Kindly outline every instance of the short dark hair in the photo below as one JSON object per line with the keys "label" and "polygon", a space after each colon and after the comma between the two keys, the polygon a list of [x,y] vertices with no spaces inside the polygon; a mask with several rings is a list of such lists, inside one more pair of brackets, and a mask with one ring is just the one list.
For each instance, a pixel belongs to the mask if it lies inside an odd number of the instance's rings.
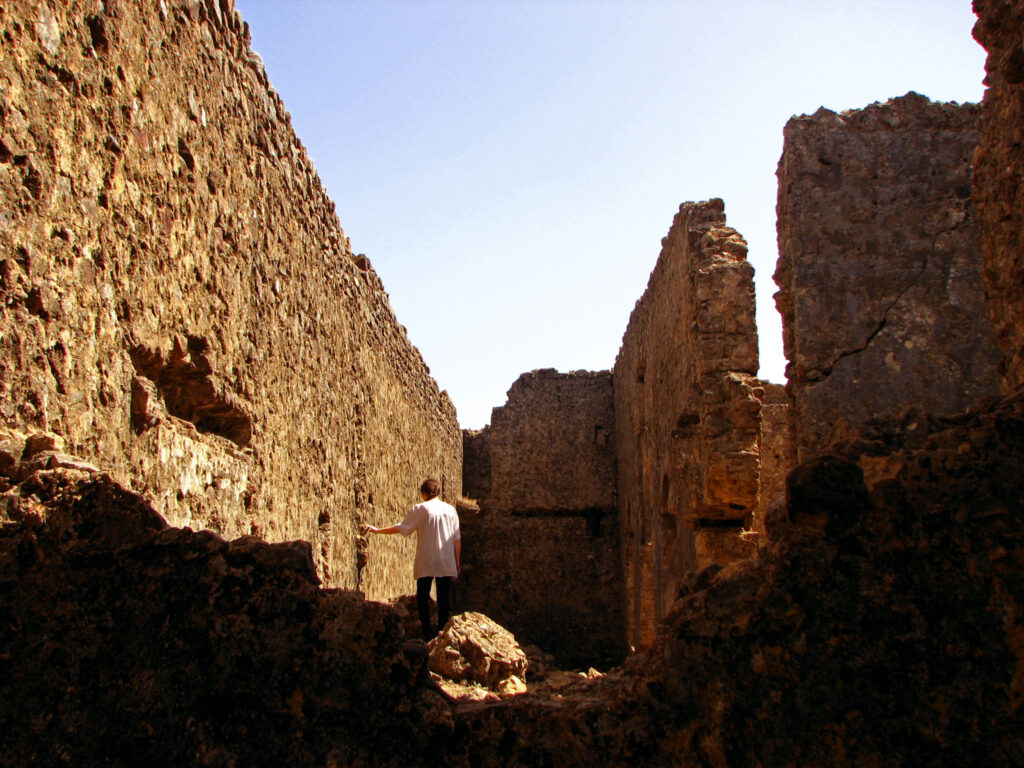
{"label": "short dark hair", "polygon": [[440,483],[436,479],[430,478],[421,483],[420,492],[430,497],[435,497],[440,495],[441,489]]}

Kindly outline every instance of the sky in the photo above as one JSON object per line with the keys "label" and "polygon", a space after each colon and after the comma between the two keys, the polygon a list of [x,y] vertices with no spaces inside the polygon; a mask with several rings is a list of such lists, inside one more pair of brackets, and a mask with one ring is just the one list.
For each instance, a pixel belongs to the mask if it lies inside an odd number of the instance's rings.
{"label": "sky", "polygon": [[468,0],[236,0],[274,88],[280,93],[356,252],[365,254],[382,280],[396,314],[441,387],[450,394],[463,429],[484,427],[520,373],[547,367],[563,371],[612,369],[632,308],[641,297],[680,202],[723,198],[728,223],[746,238],[755,275],[761,378],[785,382],[781,324],[774,302],[776,171],[785,123],[793,115],[856,109],[914,91],[940,101],[981,101],[985,51],[970,37],[974,20],[969,0]]}

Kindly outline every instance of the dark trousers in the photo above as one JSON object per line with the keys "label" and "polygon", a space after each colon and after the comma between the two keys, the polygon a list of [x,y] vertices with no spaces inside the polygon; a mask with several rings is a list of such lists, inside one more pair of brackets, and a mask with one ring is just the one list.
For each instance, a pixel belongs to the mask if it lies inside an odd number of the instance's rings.
{"label": "dark trousers", "polygon": [[[417,605],[424,639],[428,641],[434,638],[447,622],[450,615],[450,596],[453,577],[422,577],[417,580]],[[435,631],[431,622],[430,601],[431,580],[436,581],[436,599],[438,614],[438,626]]]}

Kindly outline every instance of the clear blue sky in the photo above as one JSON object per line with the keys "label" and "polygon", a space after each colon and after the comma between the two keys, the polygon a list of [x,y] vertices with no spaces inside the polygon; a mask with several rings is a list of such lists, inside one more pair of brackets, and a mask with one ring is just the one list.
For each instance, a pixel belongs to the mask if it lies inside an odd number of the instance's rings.
{"label": "clear blue sky", "polygon": [[383,281],[399,320],[456,406],[462,427],[481,428],[519,374],[537,368],[602,370],[612,367],[632,308],[642,293],[679,203],[722,196],[729,223],[747,238],[756,275],[762,377],[784,382],[781,325],[774,306],[776,168],[787,118],[826,107],[840,112],[915,91],[939,101],[980,101],[985,52],[972,40],[970,0],[735,0],[708,2],[637,0],[417,0],[237,0],[274,87],[281,95],[357,253],[366,253]]}

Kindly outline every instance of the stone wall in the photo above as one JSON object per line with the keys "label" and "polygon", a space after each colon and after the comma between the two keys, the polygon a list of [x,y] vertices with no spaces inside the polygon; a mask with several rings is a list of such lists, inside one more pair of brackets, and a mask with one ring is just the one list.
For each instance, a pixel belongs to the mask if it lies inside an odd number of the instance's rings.
{"label": "stone wall", "polygon": [[656,625],[674,601],[684,576],[712,562],[724,563],[753,554],[754,542],[741,535],[758,500],[760,413],[766,390],[754,376],[758,368],[752,268],[746,260],[747,244],[735,230],[726,226],[722,200],[682,204],[669,232],[645,293],[632,313],[614,369],[618,494],[629,641],[638,647],[652,643]]}
{"label": "stone wall", "polygon": [[623,656],[620,568],[616,514],[616,480],[612,381],[609,372],[558,373],[552,369],[523,374],[510,388],[506,405],[493,410],[492,423],[482,431],[465,433],[463,492],[478,501],[479,513],[462,513],[464,571],[457,587],[458,608],[485,613],[513,632],[522,644],[536,644],[568,666],[606,664]]}
{"label": "stone wall", "polygon": [[788,476],[787,497],[760,557],[707,569],[691,581],[662,626],[657,653],[638,656],[576,697],[566,695],[553,702],[526,696],[492,708],[466,707],[456,715],[472,764],[588,766],[598,753],[605,766],[761,766],[765,768],[877,766],[891,768],[910,766],[1018,766],[1023,756],[1020,703],[1024,688],[1021,606],[1024,598],[1021,494],[1024,490],[1024,400],[1011,401],[950,420],[936,420],[895,439],[881,449],[903,471],[889,484],[869,490],[856,464],[829,456],[802,465]]}
{"label": "stone wall", "polygon": [[988,326],[979,263],[978,233],[971,210],[971,159],[979,137],[979,108],[974,105],[940,104],[913,93],[886,103],[840,114],[822,108],[813,115],[792,118],[785,128],[783,153],[779,164],[777,304],[782,315],[798,458],[803,462],[828,451],[830,444],[856,436],[870,420],[893,418],[912,406],[937,416],[958,413],[999,391],[998,351]]}
{"label": "stone wall", "polygon": [[759,483],[758,500],[749,528],[757,536],[753,539],[760,545],[766,541],[767,533],[765,524],[770,510],[784,500],[786,476],[796,463],[792,427],[790,402],[783,384],[761,382],[765,392],[761,410],[759,457]]}
{"label": "stone wall", "polygon": [[1024,249],[1021,238],[1024,229],[1024,148],[1019,128],[1024,122],[1024,5],[1014,0],[975,0],[973,6],[980,19],[974,29],[974,35],[987,51],[982,141],[974,157],[974,199],[976,214],[981,225],[982,267],[986,282],[989,310],[1004,357],[1006,389],[1013,390],[1024,385]]}
{"label": "stone wall", "polygon": [[425,475],[444,479],[446,498],[460,493],[461,438],[453,409],[394,316],[385,292],[366,258],[354,254],[308,157],[248,40],[248,30],[230,1],[22,2],[0,7],[0,419],[19,433],[55,432],[68,451],[94,462],[146,497],[174,526],[209,527],[229,537],[253,533],[271,540],[311,540],[319,574],[329,585],[363,586],[371,597],[408,591],[411,541],[358,542],[358,522],[387,523],[418,499],[417,488]]}
{"label": "stone wall", "polygon": [[17,519],[0,530],[0,728],[5,736],[0,765],[381,765],[544,765],[603,766],[734,766],[1018,766],[1022,753],[1020,700],[1024,697],[1022,496],[1024,489],[1024,399],[1018,396],[996,407],[933,423],[896,437],[883,450],[904,469],[891,483],[869,490],[854,463],[831,456],[804,465],[790,475],[785,506],[761,558],[706,569],[690,583],[665,622],[657,653],[636,655],[606,675],[573,675],[575,682],[493,702],[451,703],[426,679],[426,645],[405,639],[396,612],[349,591],[317,589],[309,545],[220,540],[215,534],[168,528],[144,501],[100,476],[75,469],[35,470],[0,461],[0,494]]}
{"label": "stone wall", "polygon": [[0,727],[5,735],[0,765],[251,765],[376,765],[382,753],[411,766],[445,733],[450,712],[438,693],[425,687],[426,646],[407,642],[394,609],[347,590],[319,589],[309,542],[265,543],[250,535],[228,543],[212,532],[171,528],[144,500],[105,477],[75,469],[45,469],[10,463],[0,469],[2,500],[18,521],[0,527],[0,691]]}

